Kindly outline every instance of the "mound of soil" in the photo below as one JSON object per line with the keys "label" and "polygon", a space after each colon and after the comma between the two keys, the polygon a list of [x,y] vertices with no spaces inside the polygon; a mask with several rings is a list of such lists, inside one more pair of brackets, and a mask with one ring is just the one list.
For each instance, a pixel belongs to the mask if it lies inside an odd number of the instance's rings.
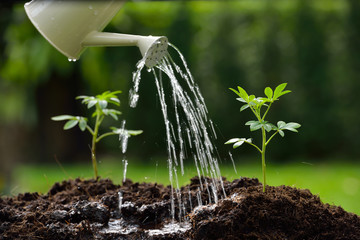
{"label": "mound of soil", "polygon": [[[202,178],[192,178],[190,184],[183,187],[178,191],[158,184],[144,183],[134,183],[128,180],[121,185],[114,185],[109,179],[93,180],[85,180],[77,179],[55,184],[45,196],[37,193],[24,193],[12,198],[0,198],[0,239],[140,239],[318,239],[360,239],[360,217],[354,214],[346,212],[340,207],[323,204],[318,196],[311,194],[309,190],[302,190],[286,186],[268,187],[266,193],[262,193],[262,186],[257,179],[241,178],[231,182],[224,179],[222,188],[212,192],[211,184],[214,179]],[[173,194],[177,196],[172,205],[170,196]],[[225,192],[227,197],[223,197]]]}

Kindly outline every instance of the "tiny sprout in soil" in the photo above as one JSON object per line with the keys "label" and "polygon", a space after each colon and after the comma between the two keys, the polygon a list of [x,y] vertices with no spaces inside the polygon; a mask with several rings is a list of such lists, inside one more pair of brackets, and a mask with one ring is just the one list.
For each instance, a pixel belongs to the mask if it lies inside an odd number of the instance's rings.
{"label": "tiny sprout in soil", "polygon": [[141,134],[143,130],[127,130],[123,128],[119,128],[111,127],[111,132],[106,132],[100,135],[99,130],[101,124],[106,116],[111,116],[114,120],[118,120],[118,116],[122,113],[117,110],[107,108],[109,104],[120,106],[120,101],[117,96],[122,91],[115,91],[113,92],[107,91],[99,95],[93,96],[79,96],[75,99],[81,99],[83,104],[87,105],[87,109],[93,108],[94,110],[92,116],[95,120],[94,128],[90,127],[88,123],[88,119],[82,116],[62,115],[50,118],[55,121],[60,121],[67,120],[64,126],[64,130],[70,129],[78,125],[82,132],[83,131],[88,130],[92,137],[92,141],[91,156],[95,179],[98,179],[97,163],[96,156],[96,144],[102,139],[108,136],[115,135],[121,135],[132,136]]}
{"label": "tiny sprout in soil", "polygon": [[[284,138],[284,130],[288,130],[294,132],[298,132],[297,130],[301,125],[297,123],[293,122],[286,123],[283,121],[278,121],[276,126],[272,124],[265,120],[265,116],[266,117],[273,103],[278,100],[280,96],[292,92],[288,90],[284,90],[287,84],[288,83],[283,83],[276,87],[277,88],[273,91],[270,87],[266,87],[264,91],[266,97],[255,97],[255,95],[251,95],[249,96],[245,90],[239,86],[237,90],[229,88],[234,92],[240,97],[236,99],[244,104],[239,111],[242,111],[248,108],[252,111],[256,118],[256,120],[252,120],[245,123],[245,125],[250,125],[250,131],[261,130],[262,134],[262,141],[261,148],[256,145],[252,143],[252,138],[234,138],[229,140],[224,144],[233,144],[234,149],[240,146],[244,143],[246,143],[256,148],[260,152],[261,156],[262,163],[263,183],[263,193],[266,189],[266,169],[265,154],[267,146],[274,136],[278,133]],[[266,132],[276,131],[267,139]],[[264,105],[264,111],[261,110]]]}

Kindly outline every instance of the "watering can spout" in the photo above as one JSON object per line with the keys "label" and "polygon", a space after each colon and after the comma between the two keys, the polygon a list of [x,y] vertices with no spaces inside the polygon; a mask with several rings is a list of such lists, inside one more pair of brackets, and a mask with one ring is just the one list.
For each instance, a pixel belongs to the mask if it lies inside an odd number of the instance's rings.
{"label": "watering can spout", "polygon": [[102,32],[93,31],[87,35],[81,45],[85,47],[96,46],[135,46],[139,47],[141,53],[145,61],[145,65],[149,68],[154,67],[167,53],[168,39],[162,35],[162,37],[156,36],[144,36],[125,34],[116,33]]}
{"label": "watering can spout", "polygon": [[26,3],[24,7],[27,14],[32,23],[45,38],[60,52],[70,59],[78,59],[82,53],[87,47],[96,46],[138,46],[145,61],[145,65],[149,68],[153,67],[164,57],[167,52],[168,41],[166,37],[141,36],[126,34],[101,32],[121,8],[126,0],[88,1],[83,1],[73,0],[65,1],[55,0],[51,1],[33,0],[30,2]]}

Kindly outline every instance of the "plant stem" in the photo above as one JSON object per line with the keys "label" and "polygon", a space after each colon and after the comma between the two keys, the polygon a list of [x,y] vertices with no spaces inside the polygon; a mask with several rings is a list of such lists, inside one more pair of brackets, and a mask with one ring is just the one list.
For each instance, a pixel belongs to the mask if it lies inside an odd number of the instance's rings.
{"label": "plant stem", "polygon": [[266,128],[262,127],[262,149],[261,153],[262,159],[262,165],[263,181],[263,192],[267,191],[266,190],[266,164],[265,159],[266,143],[266,134],[265,129]]}
{"label": "plant stem", "polygon": [[272,138],[280,131],[278,129],[267,141],[265,145],[267,146]]}
{"label": "plant stem", "polygon": [[262,120],[264,120],[266,115],[267,115],[268,112],[272,104],[272,102],[270,102],[269,107],[268,105],[267,109],[262,118]]}
{"label": "plant stem", "polygon": [[115,135],[120,135],[118,133],[110,132],[106,133],[105,133],[98,137],[96,141],[97,142],[98,142],[102,139],[108,136]]}
{"label": "plant stem", "polygon": [[93,133],[92,144],[91,155],[92,153],[91,159],[92,157],[92,162],[94,173],[95,180],[99,179],[98,178],[97,162],[96,157],[96,149],[97,137],[100,124],[101,122],[100,115],[99,113],[96,117],[95,127]]}

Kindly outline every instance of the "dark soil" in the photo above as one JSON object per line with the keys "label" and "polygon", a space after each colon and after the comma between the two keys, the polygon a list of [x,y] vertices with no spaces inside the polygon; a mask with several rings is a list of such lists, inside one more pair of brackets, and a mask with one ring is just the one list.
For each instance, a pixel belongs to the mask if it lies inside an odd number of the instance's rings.
{"label": "dark soil", "polygon": [[[228,198],[221,197],[222,190],[218,191],[220,196],[207,195],[206,184],[212,182],[211,179],[192,178],[191,184],[181,188],[181,192],[173,192],[177,196],[181,196],[182,202],[178,201],[179,197],[175,199],[175,220],[172,221],[171,210],[171,188],[156,184],[144,183],[134,183],[128,180],[122,185],[114,185],[109,179],[93,180],[83,180],[77,179],[55,184],[46,195],[40,195],[36,193],[25,193],[12,198],[0,198],[0,239],[138,239],[314,239],[318,240],[323,239],[360,239],[360,217],[354,214],[346,212],[340,207],[323,204],[318,196],[311,194],[309,190],[302,190],[286,186],[268,187],[266,193],[262,193],[262,186],[257,179],[242,178],[231,182],[224,180],[224,189]],[[219,199],[217,204],[212,204],[217,197]],[[199,190],[202,186],[204,190],[200,194]],[[119,197],[121,201],[121,210],[119,206]]]}

